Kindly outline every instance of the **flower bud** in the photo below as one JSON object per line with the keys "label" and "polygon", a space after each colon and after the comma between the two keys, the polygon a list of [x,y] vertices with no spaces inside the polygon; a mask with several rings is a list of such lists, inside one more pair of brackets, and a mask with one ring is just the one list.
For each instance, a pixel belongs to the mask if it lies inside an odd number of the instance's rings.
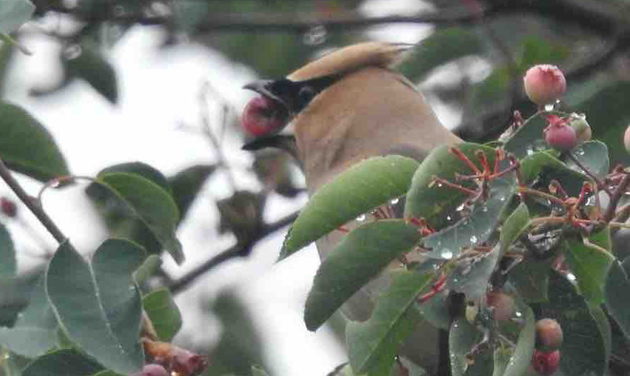
{"label": "flower bud", "polygon": [[532,368],[537,372],[542,375],[551,375],[556,372],[559,367],[560,351],[558,350],[551,352],[543,352],[535,349],[532,358]]}
{"label": "flower bud", "polygon": [[582,143],[591,140],[592,135],[592,131],[590,126],[586,120],[586,116],[577,114],[571,114],[571,120],[569,124],[575,131],[577,139],[578,139],[578,143]]}
{"label": "flower bud", "polygon": [[566,89],[566,80],[561,70],[554,65],[537,65],[529,69],[524,76],[524,87],[527,95],[531,101],[541,106],[554,103],[561,98]]}
{"label": "flower bud", "polygon": [[547,318],[539,320],[536,324],[536,346],[540,351],[549,352],[557,350],[561,347],[563,340],[563,333],[560,324],[555,320]]}
{"label": "flower bud", "polygon": [[134,374],[131,376],[169,376],[169,374],[166,369],[162,366],[157,364],[148,364],[143,367],[142,371]]}
{"label": "flower bud", "polygon": [[546,142],[550,147],[562,152],[570,150],[577,146],[578,141],[575,129],[568,124],[566,120],[555,115],[551,115],[548,117],[550,125],[544,130]]}
{"label": "flower bud", "polygon": [[514,299],[510,296],[501,291],[491,291],[486,295],[487,305],[493,309],[493,314],[495,321],[500,322],[505,322],[509,321],[513,314],[515,309]]}

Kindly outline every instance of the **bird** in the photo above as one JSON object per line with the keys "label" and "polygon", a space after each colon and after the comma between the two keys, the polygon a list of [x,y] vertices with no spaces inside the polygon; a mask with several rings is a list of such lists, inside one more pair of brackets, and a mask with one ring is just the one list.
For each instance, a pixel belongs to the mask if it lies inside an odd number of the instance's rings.
{"label": "bird", "polygon": [[[243,128],[255,137],[243,148],[253,150],[273,145],[286,150],[297,158],[304,172],[308,193],[313,194],[344,171],[368,157],[398,154],[422,161],[433,148],[442,145],[455,145],[462,141],[443,126],[421,92],[395,68],[413,48],[413,44],[378,42],[364,42],[333,51],[303,66],[281,79],[256,81],[244,87],[259,94],[245,106],[242,118]],[[400,353],[421,366],[431,374],[436,376],[439,367],[438,330],[426,323],[417,328],[403,346]],[[369,283],[344,304],[342,311],[349,320],[365,321],[369,318],[377,297],[390,280],[385,274]],[[343,232],[335,231],[316,242],[320,258],[324,259],[344,237]],[[289,126],[294,132],[294,142],[281,132]]]}

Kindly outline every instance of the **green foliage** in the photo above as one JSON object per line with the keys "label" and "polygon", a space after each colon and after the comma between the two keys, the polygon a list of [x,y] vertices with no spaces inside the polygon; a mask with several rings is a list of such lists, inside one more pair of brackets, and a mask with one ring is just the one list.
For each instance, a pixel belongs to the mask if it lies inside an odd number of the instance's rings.
{"label": "green foliage", "polygon": [[408,188],[413,174],[418,165],[415,160],[405,157],[392,155],[392,156],[370,158],[349,169],[341,176],[330,183],[323,186],[311,199],[298,218],[294,223],[287,237],[281,254],[281,258],[287,257],[331,231],[380,205],[404,195]]}
{"label": "green foliage", "polygon": [[0,131],[2,135],[0,139],[0,154],[4,163],[11,169],[24,174],[40,181],[45,182],[51,179],[70,174],[66,162],[62,154],[48,130],[37,120],[21,107],[7,102],[0,102]]}
{"label": "green foliage", "polygon": [[161,341],[170,342],[182,326],[182,319],[181,314],[169,290],[165,288],[155,290],[142,298],[142,304],[145,311],[149,317],[158,336]]}
{"label": "green foliage", "polygon": [[82,46],[76,46],[78,50],[76,56],[66,56],[63,61],[68,76],[72,78],[76,78],[84,80],[106,99],[115,105],[118,100],[118,89],[116,72],[112,66],[98,50],[84,43]]}
{"label": "green foliage", "polygon": [[626,297],[630,287],[630,258],[626,258],[623,262],[616,260],[611,263],[607,276],[605,288],[605,302],[609,312],[618,324],[626,337],[630,339],[630,310],[628,306],[629,301]]}
{"label": "green foliage", "polygon": [[90,375],[95,374],[104,368],[94,361],[78,351],[74,349],[63,349],[48,353],[39,357],[25,368],[22,372],[22,376],[55,376],[78,375]]}
{"label": "green foliage", "polygon": [[11,236],[5,226],[0,224],[0,260],[3,260],[0,264],[0,278],[14,277],[16,273],[17,269],[17,264],[14,246]]}

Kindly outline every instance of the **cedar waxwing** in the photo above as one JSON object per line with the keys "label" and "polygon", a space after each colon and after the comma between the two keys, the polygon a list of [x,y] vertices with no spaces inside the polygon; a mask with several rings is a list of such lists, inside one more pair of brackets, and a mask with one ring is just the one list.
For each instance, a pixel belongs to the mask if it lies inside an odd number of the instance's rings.
{"label": "cedar waxwing", "polygon": [[[275,134],[291,123],[293,127],[297,149],[293,151],[301,163],[305,175],[309,193],[313,193],[347,168],[370,156],[397,154],[408,156],[421,160],[435,147],[444,144],[456,144],[461,140],[442,126],[422,94],[404,76],[389,69],[414,45],[369,42],[340,49],[310,63],[280,80],[255,82],[245,87],[261,94],[248,103],[243,113],[243,127],[255,136],[264,136],[245,146],[250,150],[269,145],[279,146],[272,140],[280,140],[280,144],[286,148],[286,137],[280,138]],[[429,324],[422,324],[404,345],[402,354],[426,369],[432,376],[438,372],[438,331]],[[343,312],[349,319],[362,321],[368,319],[380,290],[387,285],[390,278],[383,276],[373,281],[352,297],[343,307]],[[338,231],[318,240],[317,247],[321,258],[325,257],[344,236]]]}

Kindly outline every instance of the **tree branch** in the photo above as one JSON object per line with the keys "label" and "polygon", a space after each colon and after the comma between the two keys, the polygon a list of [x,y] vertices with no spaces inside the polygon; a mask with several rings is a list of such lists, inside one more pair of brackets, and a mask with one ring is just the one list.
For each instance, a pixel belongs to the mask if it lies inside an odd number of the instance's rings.
{"label": "tree branch", "polygon": [[238,243],[224,251],[214,256],[190,272],[168,286],[172,293],[175,294],[182,292],[184,290],[199,277],[222,263],[235,258],[248,256],[256,243],[268,235],[279,230],[293,222],[297,217],[300,212],[295,212],[275,222],[263,225],[258,233],[254,234],[249,240]]}

